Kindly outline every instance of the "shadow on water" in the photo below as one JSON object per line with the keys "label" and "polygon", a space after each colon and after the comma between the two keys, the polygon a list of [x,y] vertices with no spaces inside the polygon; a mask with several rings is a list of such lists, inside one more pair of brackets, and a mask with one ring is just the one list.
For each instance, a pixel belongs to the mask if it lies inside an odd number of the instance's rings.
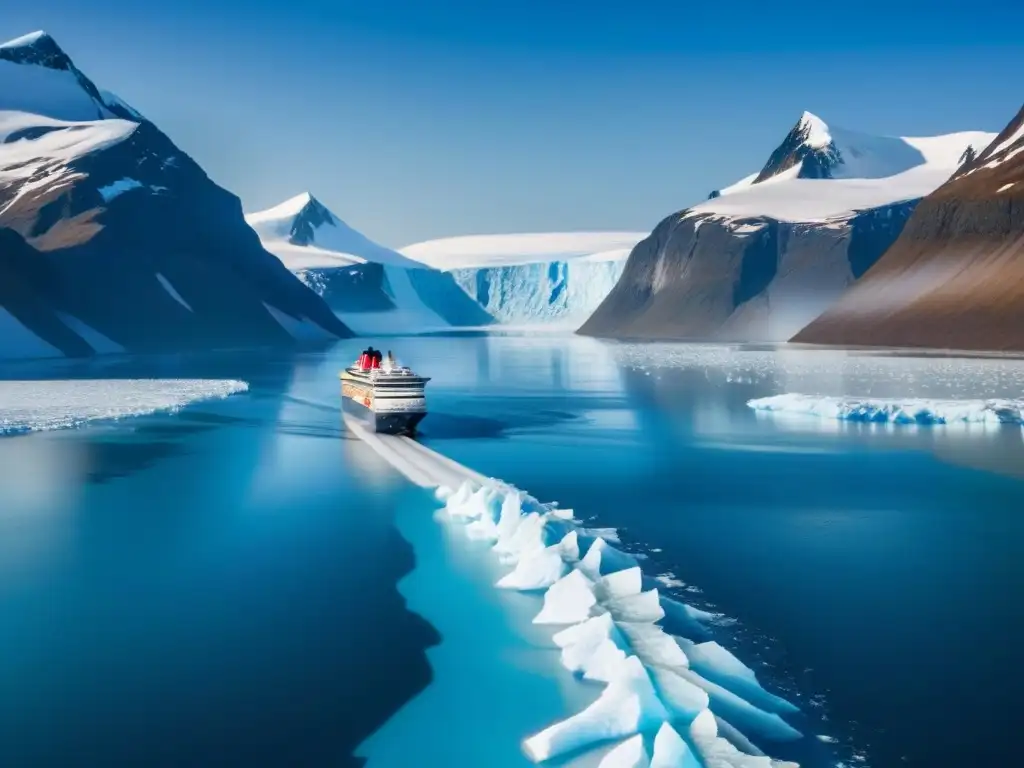
{"label": "shadow on water", "polygon": [[[425,650],[441,641],[436,629],[410,610],[395,585],[416,566],[412,549],[393,526],[393,488],[360,492],[347,476],[346,451],[364,448],[344,439],[334,405],[301,396],[300,379],[320,381],[322,359],[273,353],[83,362],[58,368],[4,369],[0,379],[233,378],[250,382],[250,392],[224,400],[197,403],[174,415],[154,415],[78,429],[0,440],[0,482],[7,490],[0,511],[0,590],[5,614],[0,630],[0,765],[53,766],[314,765],[359,766],[355,748],[430,682],[432,674]],[[25,453],[24,467],[8,459]]]}

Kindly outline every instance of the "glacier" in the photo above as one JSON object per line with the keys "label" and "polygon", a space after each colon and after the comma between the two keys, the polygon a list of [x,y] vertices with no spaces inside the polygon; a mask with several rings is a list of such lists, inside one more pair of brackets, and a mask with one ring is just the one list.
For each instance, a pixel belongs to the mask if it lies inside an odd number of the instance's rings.
{"label": "glacier", "polygon": [[456,269],[451,272],[457,284],[498,321],[506,324],[553,323],[576,326],[582,323],[611,291],[624,270],[626,261],[624,257],[619,259],[595,260],[585,259],[493,267]]}
{"label": "glacier", "polygon": [[76,427],[93,421],[113,420],[162,412],[172,412],[199,401],[225,398],[234,394],[248,391],[248,382],[236,380],[184,379],[113,379],[91,380],[76,380],[0,381],[0,436],[5,436]]}
{"label": "glacier", "polygon": [[590,315],[618,282],[632,248],[645,235],[635,232],[551,232],[451,237],[418,243],[400,249],[401,253],[451,275],[462,290],[500,323],[507,325],[551,325],[577,327]]}
{"label": "glacier", "polygon": [[948,399],[893,399],[819,396],[794,393],[786,393],[773,396],[748,400],[748,407],[760,412],[804,415],[855,422],[931,425],[960,424],[1024,424],[1024,400],[1000,399],[983,400],[979,399],[952,400]]}

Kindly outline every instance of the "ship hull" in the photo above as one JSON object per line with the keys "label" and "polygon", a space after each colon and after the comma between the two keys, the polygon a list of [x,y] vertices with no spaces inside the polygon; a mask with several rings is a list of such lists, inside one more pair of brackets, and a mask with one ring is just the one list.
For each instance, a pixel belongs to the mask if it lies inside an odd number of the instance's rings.
{"label": "ship hull", "polygon": [[342,407],[344,412],[375,432],[384,434],[407,435],[415,434],[417,427],[427,415],[422,385],[417,389],[382,387],[377,391],[367,383],[347,377],[342,378]]}

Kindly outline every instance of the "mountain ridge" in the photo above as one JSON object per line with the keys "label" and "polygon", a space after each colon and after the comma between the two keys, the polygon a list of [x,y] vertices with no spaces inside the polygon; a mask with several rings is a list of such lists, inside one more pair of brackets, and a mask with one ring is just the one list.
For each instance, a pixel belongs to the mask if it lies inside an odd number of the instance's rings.
{"label": "mountain ridge", "polygon": [[619,282],[579,330],[580,334],[613,337],[732,341],[786,341],[826,309],[845,289],[869,269],[899,235],[921,197],[937,187],[954,172],[968,145],[990,141],[994,134],[966,132],[924,138],[886,138],[833,128],[812,113],[805,112],[770,156],[761,170],[713,193],[709,199],[668,216],[631,253]]}
{"label": "mountain ridge", "polygon": [[[33,326],[49,313],[86,332],[97,344],[57,343],[55,352],[74,355],[98,353],[116,347],[130,352],[256,346],[349,336],[350,332],[323,302],[260,246],[259,240],[243,220],[240,200],[212,182],[203,170],[152,123],[122,102],[105,96],[48,34],[38,32],[0,47],[0,229],[8,230],[4,248],[15,255],[6,267],[9,278],[33,293],[35,310],[8,290],[4,312],[32,333],[45,332]],[[26,272],[31,259],[48,265],[49,282],[44,286]],[[9,356],[0,344],[0,357]]]}

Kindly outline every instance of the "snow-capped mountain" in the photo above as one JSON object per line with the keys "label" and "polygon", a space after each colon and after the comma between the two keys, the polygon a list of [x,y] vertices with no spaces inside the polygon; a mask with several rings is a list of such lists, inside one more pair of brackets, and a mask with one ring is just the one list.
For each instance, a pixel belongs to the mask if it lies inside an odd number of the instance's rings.
{"label": "snow-capped mountain", "polygon": [[335,338],[352,334],[321,299],[264,250],[243,217],[238,199],[218,186],[158,128],[118,98],[97,88],[71,61],[50,36],[36,32],[0,46],[0,357],[79,355],[118,351],[166,351],[288,343],[300,338]]}
{"label": "snow-capped mountain", "polygon": [[948,179],[967,156],[989,145],[995,134],[971,131],[932,137],[880,137],[832,127],[808,112],[803,114],[760,171],[711,194],[707,200],[668,217],[632,253],[617,286],[579,331],[588,335],[745,341],[786,341],[831,305],[849,285],[866,272],[899,235],[918,201]]}
{"label": "snow-capped mountain", "polygon": [[279,258],[284,265],[324,299],[335,313],[357,332],[369,334],[409,333],[439,330],[453,326],[479,326],[493,322],[492,318],[461,290],[450,275],[433,269],[371,240],[349,226],[309,193],[303,193],[267,210],[248,214],[246,219],[268,250]]}
{"label": "snow-capped mountain", "polygon": [[404,255],[450,273],[463,289],[500,322],[515,325],[552,324],[578,326],[606,296],[620,276],[631,248],[644,236],[640,232],[556,232],[452,237],[418,243],[401,249]]}
{"label": "snow-capped mountain", "polygon": [[930,347],[972,349],[1024,350],[1024,107],[997,137],[966,160],[953,177],[921,201],[896,244],[832,307],[797,335],[795,341],[810,343]]}

